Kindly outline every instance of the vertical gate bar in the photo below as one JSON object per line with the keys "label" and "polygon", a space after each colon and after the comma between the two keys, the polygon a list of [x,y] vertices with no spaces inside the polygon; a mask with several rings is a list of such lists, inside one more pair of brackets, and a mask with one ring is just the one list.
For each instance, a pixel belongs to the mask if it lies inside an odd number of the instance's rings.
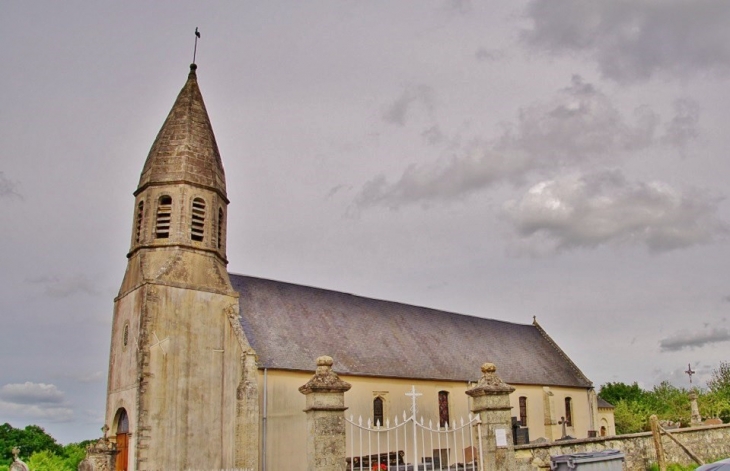
{"label": "vertical gate bar", "polygon": [[368,464],[369,467],[372,467],[372,463],[370,463],[370,458],[372,455],[372,424],[369,418],[367,423],[368,427],[367,431],[368,435],[368,451],[367,455],[369,459]]}
{"label": "vertical gate bar", "polygon": [[404,421],[403,432],[404,452],[404,456],[408,457],[408,452],[407,423],[409,423],[405,419],[405,412],[404,415]]}
{"label": "vertical gate bar", "polygon": [[456,420],[453,420],[452,425],[453,423],[452,432],[452,437],[454,450],[453,455],[454,457],[454,461],[458,462],[459,452],[457,437]]}
{"label": "vertical gate bar", "polygon": [[430,421],[429,425],[430,435],[430,447],[432,451],[432,453],[431,458],[432,456],[431,465],[431,471],[434,471],[433,454],[433,431],[432,424]]}
{"label": "vertical gate bar", "polygon": [[[421,420],[421,436],[422,442],[423,458],[425,458],[425,449],[426,451],[425,442],[425,436],[424,438],[425,429],[423,421],[423,417]],[[425,467],[426,463],[425,459],[420,460],[424,463],[424,469]],[[416,467],[413,469],[417,469],[417,467],[418,463],[414,463]]]}
{"label": "vertical gate bar", "polygon": [[446,438],[446,466],[447,470],[448,468],[451,464],[451,447],[449,444],[449,424],[450,423],[446,422],[446,433],[445,431],[444,435]]}
{"label": "vertical gate bar", "polygon": [[417,438],[416,418],[416,414],[415,409],[414,409],[411,420],[413,421],[413,443],[414,463],[418,462]]}
{"label": "vertical gate bar", "polygon": [[360,417],[360,428],[359,426],[360,431],[359,438],[360,444],[359,448],[360,464],[360,471],[363,471],[363,439],[362,435],[363,435],[362,421],[362,417]]}
{"label": "vertical gate bar", "polygon": [[441,426],[439,423],[438,431],[436,434],[437,438],[438,436],[439,448],[438,446],[439,454],[439,470],[443,468],[441,465]]}
{"label": "vertical gate bar", "polygon": [[[398,444],[399,444],[398,435],[398,418],[396,414],[395,420],[396,426],[395,430],[395,434],[396,452],[397,452],[399,447]],[[396,458],[396,463],[398,463],[398,461]]]}
{"label": "vertical gate bar", "polygon": [[[380,443],[381,437],[380,426],[378,426],[377,429],[376,433],[377,441],[376,452],[377,456],[376,461],[379,466],[380,462],[380,456],[381,450]],[[377,470],[380,471],[378,466]]]}
{"label": "vertical gate bar", "polygon": [[466,450],[464,434],[464,426],[463,417],[461,420],[461,432],[462,456],[462,460],[465,464],[466,466]]}
{"label": "vertical gate bar", "polygon": [[352,414],[349,421],[350,431],[350,451],[351,459],[349,469],[350,467],[350,471],[354,471],[354,459],[355,455],[354,448],[354,430],[353,428],[354,426],[352,422],[353,418]]}

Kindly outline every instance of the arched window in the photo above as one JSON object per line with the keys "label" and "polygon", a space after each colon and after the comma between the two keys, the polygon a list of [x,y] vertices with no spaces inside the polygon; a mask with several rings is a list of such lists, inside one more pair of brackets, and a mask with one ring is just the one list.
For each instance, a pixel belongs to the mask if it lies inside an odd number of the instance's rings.
{"label": "arched window", "polygon": [[121,409],[118,419],[117,426],[117,434],[124,433],[129,433],[129,422],[127,413],[125,409]]}
{"label": "arched window", "polygon": [[444,427],[448,425],[450,420],[449,417],[449,393],[446,391],[439,391],[438,396],[439,422],[440,427]]}
{"label": "arched window", "polygon": [[217,248],[220,249],[222,248],[222,231],[224,223],[223,219],[224,215],[222,208],[219,208],[218,216],[217,235]]}
{"label": "arched window", "polygon": [[519,406],[520,422],[521,426],[526,427],[527,425],[527,398],[523,396],[522,396],[520,397],[519,398]]}
{"label": "arched window", "polygon": [[205,201],[201,198],[195,198],[192,203],[192,210],[191,233],[191,239],[195,241],[203,241],[204,234],[205,212]]}
{"label": "arched window", "polygon": [[572,401],[571,397],[566,397],[565,400],[565,422],[566,426],[571,426],[573,425],[572,420]]}
{"label": "arched window", "polygon": [[140,201],[138,204],[136,218],[135,229],[136,233],[135,238],[135,244],[140,242],[142,227],[143,218],[144,210],[144,202]]}
{"label": "arched window", "polygon": [[600,436],[603,437],[607,435],[607,428],[605,426],[601,426],[600,429]]}
{"label": "arched window", "polygon": [[383,425],[384,421],[384,403],[382,397],[376,397],[373,401],[373,416],[375,425]]}
{"label": "arched window", "polygon": [[169,195],[164,195],[159,198],[157,210],[155,229],[155,238],[168,238],[170,231],[172,207],[172,199]]}

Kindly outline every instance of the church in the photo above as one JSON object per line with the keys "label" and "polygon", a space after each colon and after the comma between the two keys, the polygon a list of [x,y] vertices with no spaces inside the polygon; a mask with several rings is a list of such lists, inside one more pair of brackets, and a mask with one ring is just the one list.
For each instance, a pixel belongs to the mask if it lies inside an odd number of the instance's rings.
{"label": "church", "polygon": [[559,440],[564,434],[578,438],[615,433],[611,405],[599,403],[592,383],[537,322],[522,324],[471,316],[227,272],[228,202],[223,163],[198,84],[196,64],[192,64],[187,79],[147,156],[134,197],[128,265],[114,306],[105,420],[117,470],[201,470],[237,468],[256,470],[305,470],[305,397],[297,390],[311,378],[317,356],[328,355],[334,359],[334,370],[353,387],[345,396],[346,414],[379,423],[408,409],[405,393],[414,386],[421,393],[420,414],[443,425],[471,411],[466,389],[479,378],[482,363],[495,363],[503,380],[516,389],[510,396],[513,416],[529,431],[529,439]]}

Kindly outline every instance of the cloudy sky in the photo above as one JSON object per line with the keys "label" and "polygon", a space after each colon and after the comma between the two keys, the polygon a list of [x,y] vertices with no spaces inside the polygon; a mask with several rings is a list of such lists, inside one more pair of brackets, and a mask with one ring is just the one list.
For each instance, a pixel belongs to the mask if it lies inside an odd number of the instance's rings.
{"label": "cloudy sky", "polygon": [[730,211],[728,201],[730,92],[730,3],[711,0],[402,0],[336,1],[153,2],[4,2],[0,19],[0,86],[0,322],[0,422],[40,424],[64,443],[94,437],[102,427],[112,306],[124,272],[132,229],[133,195],[145,157],[186,76],[192,58],[195,27],[199,27],[198,77],[225,164],[229,198],[229,271],[521,323],[539,322],[597,386],[610,381],[636,382],[648,388],[663,380],[688,387],[687,363],[697,371],[694,382],[704,385],[711,370],[730,357],[730,286],[728,282]]}

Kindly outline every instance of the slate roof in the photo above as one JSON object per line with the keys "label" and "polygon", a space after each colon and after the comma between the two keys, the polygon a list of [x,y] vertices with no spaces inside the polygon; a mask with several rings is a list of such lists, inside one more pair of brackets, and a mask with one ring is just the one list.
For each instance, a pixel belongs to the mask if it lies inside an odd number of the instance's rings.
{"label": "slate roof", "polygon": [[220,192],[224,199],[226,189],[224,171],[219,151],[207,111],[198,85],[196,72],[197,66],[192,63],[187,79],[154,142],[145,162],[136,194],[140,192],[147,186],[152,184],[186,182],[206,187]]}
{"label": "slate roof", "polygon": [[497,364],[499,375],[508,383],[591,388],[591,383],[538,324],[521,324],[457,314],[433,309],[367,298],[334,291],[240,275],[230,274],[231,283],[240,296],[241,325],[251,345],[259,355],[260,368],[313,371],[317,356],[328,355],[335,359],[334,369],[339,373],[368,376],[464,381],[476,381],[479,377],[481,364],[488,361]]}
{"label": "slate roof", "polygon": [[607,401],[599,396],[597,398],[597,404],[598,408],[610,408],[612,409],[616,407]]}

